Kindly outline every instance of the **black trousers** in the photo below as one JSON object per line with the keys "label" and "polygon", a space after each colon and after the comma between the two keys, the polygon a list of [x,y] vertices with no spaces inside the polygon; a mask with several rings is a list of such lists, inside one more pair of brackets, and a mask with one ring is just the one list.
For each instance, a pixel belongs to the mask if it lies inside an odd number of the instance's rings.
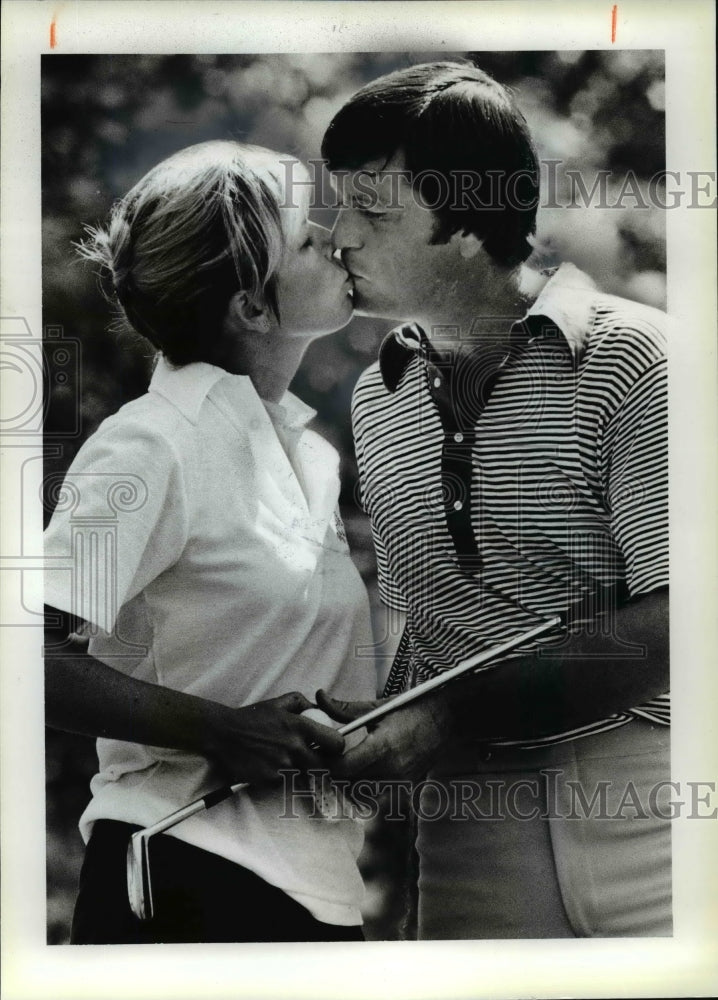
{"label": "black trousers", "polygon": [[95,822],[83,864],[71,933],[72,944],[106,944],[244,942],[304,942],[365,940],[360,926],[342,926],[318,921],[300,904],[247,869],[170,836],[158,835],[150,839],[149,850],[155,916],[151,921],[141,922],[132,914],[127,893],[126,856],[130,835],[139,827],[109,820]]}

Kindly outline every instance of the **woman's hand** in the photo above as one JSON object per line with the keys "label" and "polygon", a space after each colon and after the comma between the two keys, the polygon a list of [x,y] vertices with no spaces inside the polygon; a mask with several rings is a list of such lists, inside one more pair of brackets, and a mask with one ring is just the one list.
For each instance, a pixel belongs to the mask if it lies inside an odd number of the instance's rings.
{"label": "woman's hand", "polygon": [[294,692],[238,709],[131,677],[87,655],[85,643],[68,641],[65,628],[60,633],[51,626],[62,613],[48,608],[49,628],[45,659],[45,700],[47,724],[65,731],[190,752],[212,759],[231,782],[246,781],[255,784],[279,783],[281,769],[326,769],[328,758],[342,754],[345,740],[332,728],[300,714],[313,706],[304,695]]}
{"label": "woman's hand", "polygon": [[241,780],[256,784],[278,783],[281,770],[296,769],[303,771],[328,768],[327,758],[342,755],[345,740],[336,731],[300,714],[315,706],[300,692],[292,692],[281,696],[237,709],[225,709],[218,713],[218,717],[211,720],[204,754],[217,763],[232,783]]}

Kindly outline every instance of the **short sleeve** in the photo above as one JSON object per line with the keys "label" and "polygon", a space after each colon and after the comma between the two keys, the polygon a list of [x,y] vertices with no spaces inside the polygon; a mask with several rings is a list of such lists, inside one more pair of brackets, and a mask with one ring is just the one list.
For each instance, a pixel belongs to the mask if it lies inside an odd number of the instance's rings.
{"label": "short sleeve", "polygon": [[643,372],[628,392],[622,404],[613,416],[605,430],[602,475],[615,539],[624,557],[626,570],[626,582],[631,595],[646,593],[668,585],[668,481],[667,368],[666,360],[662,359]]}
{"label": "short sleeve", "polygon": [[137,420],[129,422],[117,415],[104,422],[95,434],[83,445],[56,494],[58,502],[44,538],[45,603],[79,617],[110,633],[115,625],[119,610],[180,557],[188,536],[187,505],[181,463],[172,443],[159,431]]}

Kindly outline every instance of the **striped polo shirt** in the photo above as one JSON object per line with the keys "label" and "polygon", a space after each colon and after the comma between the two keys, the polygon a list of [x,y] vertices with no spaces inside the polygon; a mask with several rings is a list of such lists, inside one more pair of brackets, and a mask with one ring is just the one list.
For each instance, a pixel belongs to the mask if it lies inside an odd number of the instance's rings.
{"label": "striped polo shirt", "polygon": [[[505,323],[482,320],[458,348],[456,330],[435,328],[430,339],[415,325],[393,330],[382,345],[379,361],[362,374],[355,390],[352,412],[362,505],[370,518],[377,557],[380,596],[387,605],[407,613],[407,626],[384,693],[391,694],[416,684],[556,614],[569,612],[569,628],[610,629],[615,603],[668,586],[668,558],[666,316],[657,309],[598,292],[590,278],[568,263],[554,271],[526,316],[513,324],[507,345]],[[669,722],[668,694],[649,703],[574,730],[525,741],[500,741],[529,748],[616,728],[638,715],[665,725]],[[559,647],[564,635],[535,641],[510,655],[521,656],[540,643]],[[643,651],[624,643],[627,671]]]}

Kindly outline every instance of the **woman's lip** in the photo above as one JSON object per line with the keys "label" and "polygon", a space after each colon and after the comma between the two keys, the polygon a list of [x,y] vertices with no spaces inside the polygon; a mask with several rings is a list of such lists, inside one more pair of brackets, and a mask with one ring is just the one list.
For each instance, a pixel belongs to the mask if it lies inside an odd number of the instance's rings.
{"label": "woman's lip", "polygon": [[348,271],[345,267],[335,262],[333,262],[338,271],[342,274],[345,282],[350,282],[354,279],[352,273]]}

